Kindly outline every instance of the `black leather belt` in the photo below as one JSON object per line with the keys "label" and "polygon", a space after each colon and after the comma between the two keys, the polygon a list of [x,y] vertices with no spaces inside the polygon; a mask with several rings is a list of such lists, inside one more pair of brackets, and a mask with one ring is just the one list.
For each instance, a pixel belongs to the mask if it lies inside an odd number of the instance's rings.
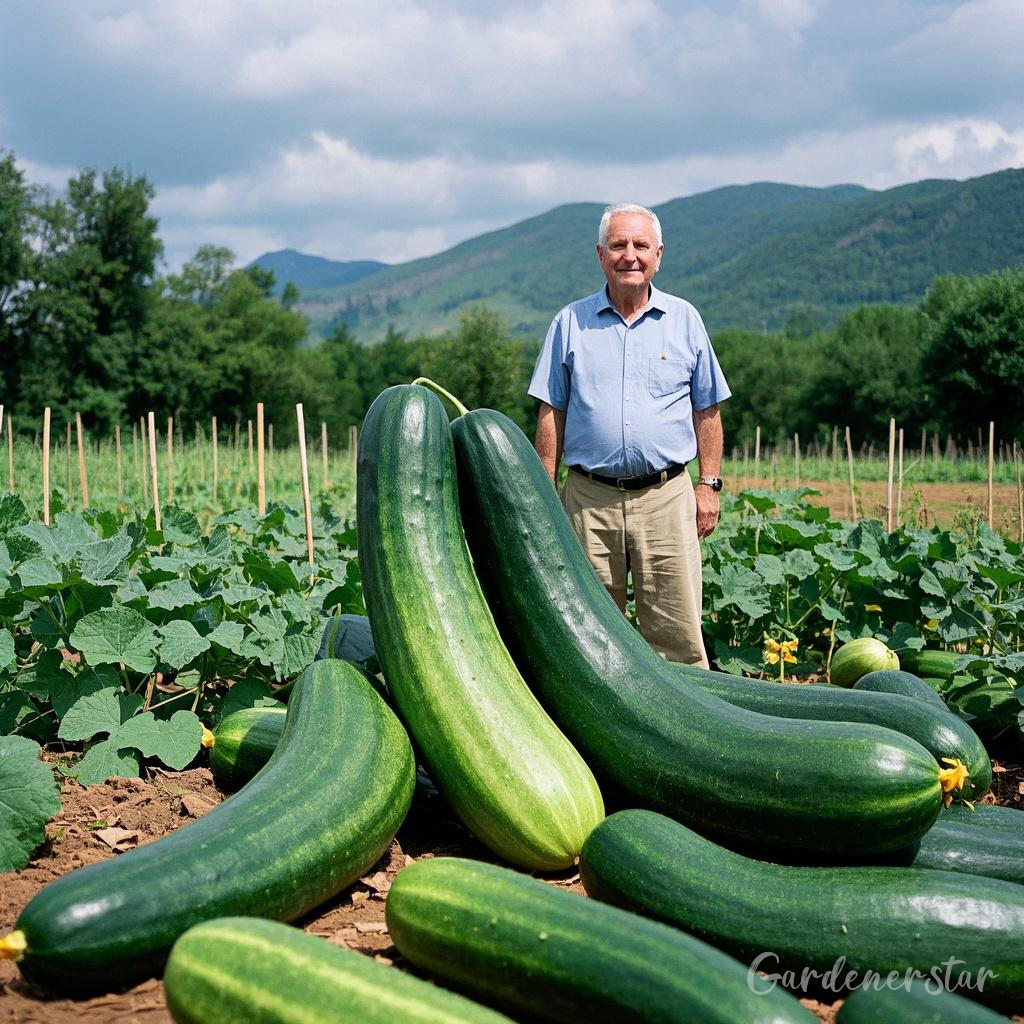
{"label": "black leather belt", "polygon": [[638,477],[620,478],[606,477],[586,470],[578,466],[570,466],[570,470],[580,474],[596,482],[628,491],[646,488],[673,479],[685,470],[687,464],[674,464],[661,471]]}

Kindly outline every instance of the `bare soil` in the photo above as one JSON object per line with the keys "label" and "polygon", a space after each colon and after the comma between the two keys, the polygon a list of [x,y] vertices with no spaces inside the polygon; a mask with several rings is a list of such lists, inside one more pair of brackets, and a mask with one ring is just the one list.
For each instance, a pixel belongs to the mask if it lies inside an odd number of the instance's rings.
{"label": "bare soil", "polygon": [[[900,510],[902,523],[909,526],[949,528],[966,520],[987,519],[987,491],[985,482],[964,483],[919,483],[904,487]],[[997,485],[993,489],[993,528],[1005,536],[1017,539],[1019,528],[1018,498],[1015,486]],[[809,500],[827,507],[833,517],[848,520],[853,518],[848,483],[837,481],[801,481],[823,493]],[[885,481],[856,483],[857,517],[885,520],[887,485]]]}
{"label": "bare soil", "polygon": [[[10,930],[27,901],[48,882],[78,867],[109,858],[174,831],[215,807],[223,798],[206,768],[177,773],[152,770],[147,779],[113,779],[104,784],[84,788],[69,780],[61,790],[61,811],[46,827],[47,840],[24,871],[0,875],[0,935]],[[453,817],[441,800],[418,789],[411,813],[386,855],[360,880],[297,924],[305,931],[399,968],[407,967],[389,939],[384,921],[385,896],[397,872],[413,860],[440,855],[457,855],[493,861],[492,857]],[[86,1000],[66,999],[23,981],[14,963],[0,960],[0,1024],[51,1024],[75,1020],[79,1024],[170,1024],[161,982],[155,978],[131,988]],[[993,791],[985,800],[1024,807],[1024,766],[997,766]],[[543,878],[547,882],[585,896],[578,872],[572,870]],[[810,1000],[801,1001],[823,1021],[832,1024],[841,1001],[828,1005]]]}

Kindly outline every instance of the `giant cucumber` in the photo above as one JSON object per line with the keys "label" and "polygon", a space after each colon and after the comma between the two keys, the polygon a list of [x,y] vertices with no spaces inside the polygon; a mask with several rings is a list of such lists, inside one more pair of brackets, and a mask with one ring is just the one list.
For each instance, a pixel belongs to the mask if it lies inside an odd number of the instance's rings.
{"label": "giant cucumber", "polygon": [[431,975],[522,1019],[595,1024],[788,1024],[812,1024],[814,1018],[786,993],[754,994],[748,986],[748,968],[702,942],[676,930],[494,865],[454,858],[438,858],[418,861],[399,872],[387,896],[386,919],[390,936],[404,957]]}
{"label": "giant cucumber", "polygon": [[573,864],[587,835],[604,814],[602,798],[590,769],[531,694],[500,638],[471,563],[460,519],[454,454],[448,420],[437,396],[421,386],[390,387],[375,399],[365,419],[360,440],[357,479],[357,531],[364,596],[378,654],[393,701],[410,730],[435,784],[465,823],[490,848],[509,861],[531,869],[556,869]]}
{"label": "giant cucumber", "polygon": [[648,915],[701,937],[740,958],[762,957],[761,969],[769,971],[810,968],[825,973],[843,956],[845,968],[861,974],[918,971],[926,976],[953,955],[959,963],[956,972],[970,972],[976,980],[985,969],[984,1001],[1019,1007],[1024,999],[1024,887],[997,879],[910,867],[812,867],[776,865],[753,860],[718,846],[662,814],[636,809],[613,814],[590,835],[581,857],[581,875],[589,895]]}
{"label": "giant cucumber", "polygon": [[313,663],[299,678],[291,698],[283,736],[267,766],[239,792],[201,818],[163,838],[108,861],[80,868],[47,885],[26,906],[15,925],[27,944],[20,968],[28,979],[58,988],[93,989],[132,980],[158,970],[176,937],[192,925],[214,917],[239,913],[293,920],[344,888],[375,862],[387,848],[410,806],[414,783],[414,764],[409,740],[399,721],[356,668],[336,659]]}
{"label": "giant cucumber", "polygon": [[586,559],[540,460],[521,431],[505,415],[489,410],[475,410],[452,422],[460,465],[463,516],[475,563],[504,637],[532,688],[602,780],[627,793],[628,797],[736,841],[810,851],[868,853],[908,846],[930,827],[942,804],[942,787],[935,758],[916,741],[877,726],[773,718],[737,708],[703,692],[658,657],[622,615]]}
{"label": "giant cucumber", "polygon": [[353,951],[341,949],[293,927],[265,920],[238,917],[217,919],[192,927],[178,939],[171,951],[163,981],[169,1010],[177,1024],[311,1024],[396,1024],[512,1024],[508,1017]]}
{"label": "giant cucumber", "polygon": [[943,757],[960,758],[967,767],[970,776],[962,794],[969,799],[988,791],[992,779],[991,762],[982,742],[970,727],[941,704],[937,706],[900,694],[858,689],[859,683],[850,689],[829,686],[789,685],[712,672],[689,666],[676,666],[676,670],[703,690],[736,706],[775,717],[840,722],[857,722],[884,726],[914,739],[931,752],[938,762]]}

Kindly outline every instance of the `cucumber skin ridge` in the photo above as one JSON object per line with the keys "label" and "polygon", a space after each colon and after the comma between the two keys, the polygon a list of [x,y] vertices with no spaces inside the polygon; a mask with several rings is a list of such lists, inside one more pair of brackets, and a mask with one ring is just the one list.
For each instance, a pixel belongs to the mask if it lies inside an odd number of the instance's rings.
{"label": "cucumber skin ridge", "polygon": [[626,792],[631,802],[651,806],[737,841],[828,852],[843,851],[874,853],[909,846],[930,827],[942,806],[937,764],[921,744],[881,727],[775,719],[738,709],[700,691],[659,658],[622,616],[586,559],[539,458],[517,427],[499,412],[476,409],[451,423],[459,459],[463,517],[477,570],[505,640],[529,684],[602,781]]}
{"label": "cucumber skin ridge", "polygon": [[554,870],[573,864],[588,833],[604,816],[603,800],[591,770],[529,691],[500,638],[470,560],[459,512],[454,453],[447,417],[437,396],[419,385],[389,387],[373,402],[362,427],[357,475],[357,525],[360,568],[375,645],[392,696],[437,787],[475,835],[502,857],[527,869]]}
{"label": "cucumber skin ridge", "polygon": [[963,794],[968,800],[989,790],[992,778],[990,758],[981,740],[969,726],[946,709],[901,694],[826,686],[788,685],[711,672],[691,666],[672,666],[701,689],[731,704],[774,717],[797,718],[820,721],[841,721],[880,725],[908,736],[925,746],[938,762],[941,757],[959,757],[969,769],[971,779]]}
{"label": "cucumber skin ridge", "polygon": [[14,927],[24,930],[29,950],[19,965],[26,979],[63,990],[87,991],[148,976],[160,968],[176,936],[199,921],[236,912],[294,920],[355,880],[386,851],[411,802],[415,775],[410,743],[400,723],[355,668],[337,660],[311,664],[296,684],[281,742],[267,766],[246,787],[201,818],[160,839],[108,861],[80,868],[47,885],[27,904]]}
{"label": "cucumber skin ridge", "polygon": [[953,955],[964,963],[957,971],[993,970],[998,977],[986,979],[982,1000],[1010,1007],[1024,1005],[1024,887],[995,879],[910,867],[793,867],[763,863],[725,850],[666,817],[646,810],[628,810],[612,815],[590,835],[581,857],[580,874],[589,895],[681,927],[741,958],[772,950],[781,959],[770,969],[830,969],[841,955],[846,958],[845,970],[888,972],[916,968],[926,975]]}
{"label": "cucumber skin ridge", "polygon": [[393,1024],[397,1020],[430,1024],[512,1024],[509,1018],[399,970],[376,963],[368,956],[339,948],[298,929],[262,919],[237,917],[216,919],[190,928],[174,944],[164,976],[164,986],[169,1010],[177,1024],[220,1024],[237,1021],[247,1024],[344,1024]]}
{"label": "cucumber skin ridge", "polygon": [[441,980],[522,1019],[555,1021],[587,1020],[588,1024],[683,1024],[698,1021],[706,1024],[814,1024],[815,1018],[785,992],[757,995],[747,987],[747,967],[695,938],[671,928],[491,864],[448,857],[419,861],[399,872],[389,892],[385,910],[390,936],[404,957]]}

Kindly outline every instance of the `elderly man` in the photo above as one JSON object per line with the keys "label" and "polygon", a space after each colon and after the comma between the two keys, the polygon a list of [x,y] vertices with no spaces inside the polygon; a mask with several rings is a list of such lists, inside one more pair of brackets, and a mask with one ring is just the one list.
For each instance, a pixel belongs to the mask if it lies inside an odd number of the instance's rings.
{"label": "elderly man", "polygon": [[[608,286],[565,307],[552,321],[528,391],[541,402],[535,444],[553,482],[562,457],[570,469],[562,493],[562,502],[596,572],[621,609],[625,609],[627,574],[632,572],[639,628],[650,645],[668,660],[708,667],[701,631],[702,589],[699,538],[709,535],[718,523],[723,437],[718,404],[731,395],[698,312],[688,302],[656,290],[650,282],[660,266],[663,249],[660,223],[653,211],[630,203],[607,207],[600,223],[597,255]],[[700,477],[695,488],[685,467],[696,455]]]}

